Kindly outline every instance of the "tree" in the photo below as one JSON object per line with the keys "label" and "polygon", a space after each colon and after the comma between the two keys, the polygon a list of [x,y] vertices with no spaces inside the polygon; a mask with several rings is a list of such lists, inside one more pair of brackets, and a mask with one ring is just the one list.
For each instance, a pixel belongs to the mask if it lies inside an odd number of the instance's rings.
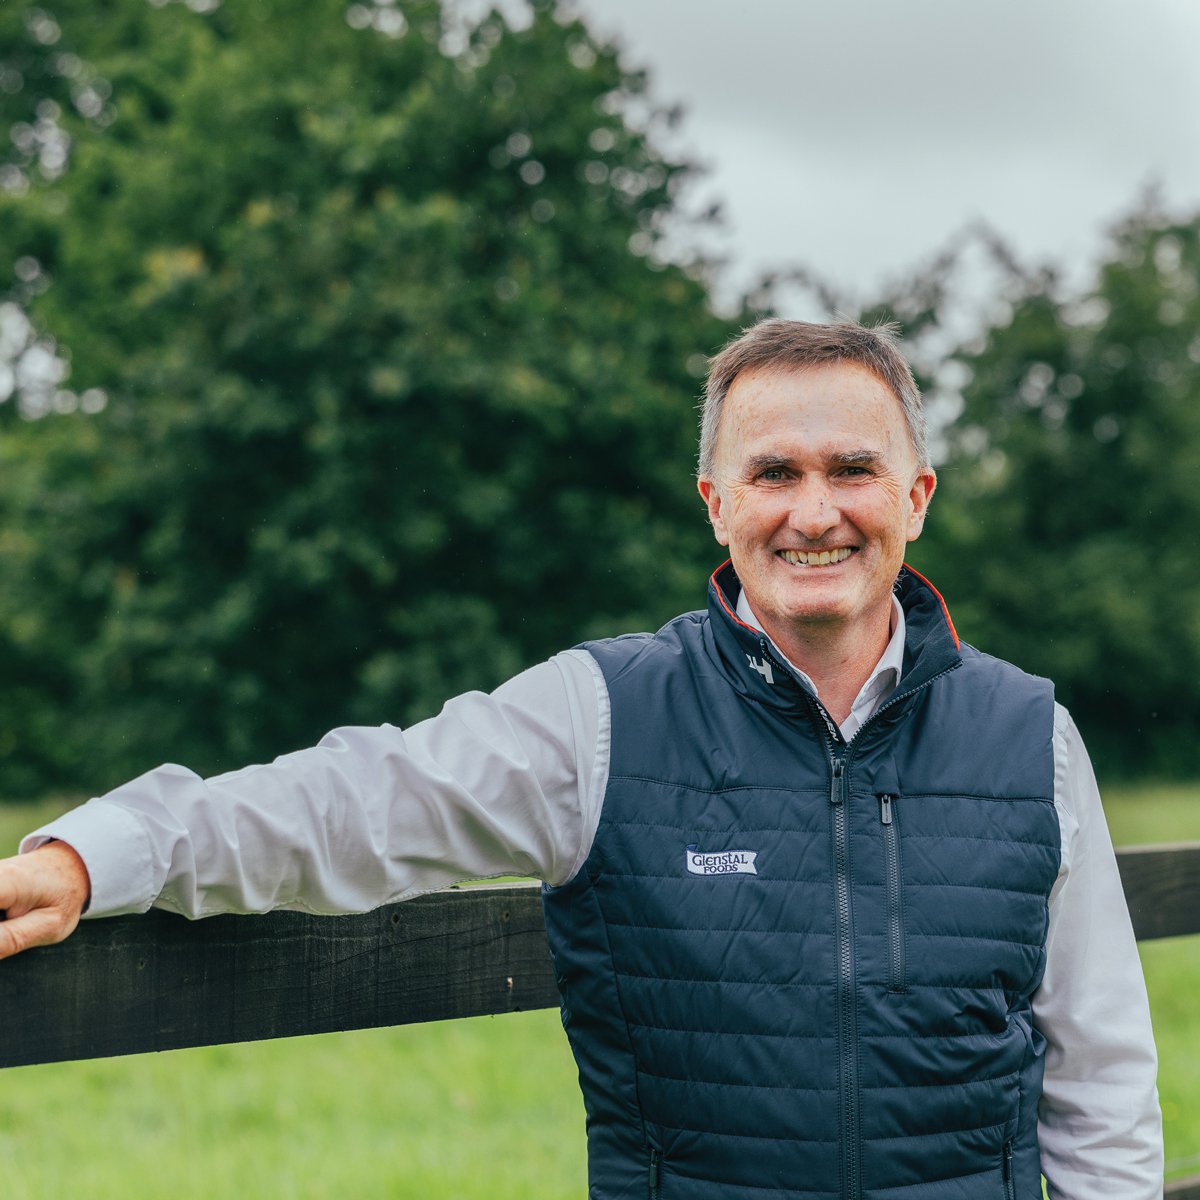
{"label": "tree", "polygon": [[1076,717],[1100,770],[1196,774],[1195,731],[1200,723],[1200,576],[1193,552],[1200,520],[1200,286],[1200,216],[1171,219],[1151,199],[1118,224],[1093,286],[1075,294],[1050,271],[1011,276],[1007,310],[983,333],[954,355],[964,369],[963,412],[950,431],[932,518],[912,558],[941,582],[965,638],[1056,681],[1058,694]]}
{"label": "tree", "polygon": [[1195,730],[1200,721],[1200,576],[1192,549],[1200,516],[1200,215],[1171,216],[1151,193],[1113,227],[1105,255],[1088,287],[1069,285],[1052,265],[1030,270],[995,232],[982,225],[967,226],[910,276],[888,285],[864,307],[803,268],[766,280],[756,301],[766,305],[784,287],[799,287],[830,315],[847,312],[868,323],[897,320],[929,408],[939,485],[923,535],[907,558],[943,591],[961,636],[983,649],[1050,678],[1079,725],[1100,773],[1196,776]]}
{"label": "tree", "polygon": [[0,788],[9,794],[53,784],[103,786],[166,757],[209,771],[297,747],[340,721],[412,721],[465,687],[486,687],[582,637],[647,626],[700,601],[697,583],[714,554],[688,479],[698,375],[730,327],[710,309],[702,264],[663,263],[655,246],[688,172],[626,115],[644,96],[645,80],[549,3],[534,4],[524,29],[495,12],[465,31],[433,0],[396,5],[317,0],[148,3],[143,0],[58,0],[53,13],[19,4],[0,15],[0,61],[25,81],[13,97],[58,128],[68,153],[61,169],[45,170],[25,151],[0,191],[0,265],[15,264],[14,303],[27,312],[48,359],[69,364],[70,377],[40,384],[45,420],[4,422],[0,491],[6,552],[0,566],[0,655],[28,684],[2,714],[11,733],[0,745]]}

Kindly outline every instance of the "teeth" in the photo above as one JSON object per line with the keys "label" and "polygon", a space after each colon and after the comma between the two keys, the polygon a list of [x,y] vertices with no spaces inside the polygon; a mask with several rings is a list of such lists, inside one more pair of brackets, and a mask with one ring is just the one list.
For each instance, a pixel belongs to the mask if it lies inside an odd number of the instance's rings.
{"label": "teeth", "polygon": [[853,552],[851,548],[845,547],[839,549],[808,552],[793,550],[780,550],[780,556],[793,565],[821,566],[839,563],[849,558]]}

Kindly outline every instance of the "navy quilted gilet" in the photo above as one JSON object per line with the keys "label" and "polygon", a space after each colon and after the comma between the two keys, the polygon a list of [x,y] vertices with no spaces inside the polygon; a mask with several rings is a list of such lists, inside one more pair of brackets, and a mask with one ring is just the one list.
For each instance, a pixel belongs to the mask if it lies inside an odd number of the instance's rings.
{"label": "navy quilted gilet", "polygon": [[818,703],[756,633],[733,616],[739,583],[728,565],[712,578],[709,613],[687,614],[658,632],[587,645],[606,677],[612,705],[612,761],[601,819],[590,857],[572,882],[544,891],[546,923],[587,1111],[590,1200],[1014,1200],[1040,1197],[1036,1121],[1044,1043],[1031,1023],[1031,996],[1043,974],[1048,897],[1059,867],[1059,826],[1053,803],[1053,700],[1050,684],[958,644],[939,596],[907,569],[898,584],[908,632],[900,688],[847,746]]}

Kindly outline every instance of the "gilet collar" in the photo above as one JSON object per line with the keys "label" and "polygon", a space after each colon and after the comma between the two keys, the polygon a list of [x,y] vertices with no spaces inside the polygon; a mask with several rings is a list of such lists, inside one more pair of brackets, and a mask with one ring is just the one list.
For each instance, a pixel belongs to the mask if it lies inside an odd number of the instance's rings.
{"label": "gilet collar", "polygon": [[[791,709],[812,703],[812,693],[794,672],[774,654],[767,636],[739,619],[735,611],[742,586],[730,561],[726,561],[710,577],[708,600],[709,627],[711,638],[710,653],[735,690],[771,707]],[[905,614],[906,632],[903,670],[895,696],[911,693],[960,662],[959,641],[944,600],[929,581],[905,565],[894,586]]]}

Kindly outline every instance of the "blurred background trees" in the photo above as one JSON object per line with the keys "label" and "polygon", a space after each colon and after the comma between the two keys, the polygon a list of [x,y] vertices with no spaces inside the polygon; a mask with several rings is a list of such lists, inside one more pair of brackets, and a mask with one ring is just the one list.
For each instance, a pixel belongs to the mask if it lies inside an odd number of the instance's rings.
{"label": "blurred background trees", "polygon": [[962,414],[949,429],[933,517],[913,556],[942,584],[964,638],[1055,680],[1059,698],[1072,710],[1100,770],[1196,776],[1200,701],[1200,299],[1200,218],[1174,220],[1149,199],[1113,230],[1108,257],[1087,290],[1068,289],[1050,271],[1012,278],[998,319],[953,355],[962,370]]}
{"label": "blurred background trees", "polygon": [[[719,557],[691,485],[696,401],[706,355],[774,297],[768,285],[734,315],[713,305],[711,267],[662,252],[668,221],[677,245],[688,165],[663,152],[643,79],[547,1],[518,29],[497,14],[464,28],[435,0],[390,4],[313,0],[49,0],[0,8],[0,262],[0,695],[0,797],[59,787],[98,791],[166,758],[209,772],[299,747],[338,722],[411,722],[465,687],[484,687],[581,638],[649,626],[703,602],[704,576]],[[1047,273],[1007,272],[999,314],[964,340],[952,316],[950,256],[866,312],[899,317],[915,341],[956,365],[962,417],[946,435],[935,514],[912,560],[943,588],[965,638],[1055,679],[1103,769],[1195,773],[1186,735],[1200,716],[1200,580],[1191,557],[1197,513],[1200,219],[1175,220],[1144,205],[1113,236],[1111,258],[1083,294]]]}
{"label": "blurred background trees", "polygon": [[346,5],[342,0],[229,0],[221,6],[124,0],[57,0],[53,11],[17,4],[0,15],[6,121],[17,128],[0,203],[0,271],[12,279],[8,323],[33,322],[23,353],[40,365],[2,411],[0,646],[7,683],[1,702],[0,790],[10,795],[54,784],[102,787],[166,757],[209,771],[299,747],[337,722],[411,722],[463,688],[488,686],[581,637],[647,626],[696,603],[710,545],[688,475],[697,378],[731,326],[712,314],[701,272],[658,260],[659,228],[688,169],[656,151],[650,117],[636,125],[625,114],[642,101],[643,80],[546,4],[518,31],[496,15],[465,32],[435,3]]}

